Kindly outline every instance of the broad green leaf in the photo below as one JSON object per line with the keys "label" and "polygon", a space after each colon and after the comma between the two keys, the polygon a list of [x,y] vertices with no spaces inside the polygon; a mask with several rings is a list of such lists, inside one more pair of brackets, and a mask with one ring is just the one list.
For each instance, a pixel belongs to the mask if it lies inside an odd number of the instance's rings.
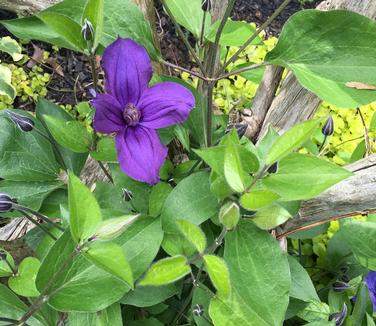
{"label": "broad green leaf", "polygon": [[271,237],[267,232],[259,229],[252,223],[248,221],[242,221],[235,230],[227,234],[226,238],[224,258],[230,271],[231,283],[231,294],[227,300],[213,299],[211,303],[209,313],[215,325],[222,326],[256,325],[261,326],[282,325],[289,300],[290,278],[289,267],[286,254],[282,252],[276,240]]}
{"label": "broad green leaf", "polygon": [[38,14],[38,18],[39,18],[50,28],[60,36],[68,43],[69,43],[71,48],[82,52],[85,48],[85,43],[82,37],[81,32],[81,28],[80,24],[76,22],[68,16],[62,14],[56,13],[49,11],[45,11]]}
{"label": "broad green leaf", "polygon": [[234,191],[240,192],[244,192],[246,185],[246,180],[244,179],[243,172],[242,162],[241,162],[239,153],[235,144],[231,143],[226,146],[224,164],[224,174],[227,182]]}
{"label": "broad green leaf", "polygon": [[356,301],[350,318],[349,318],[351,321],[350,325],[362,325],[362,323],[364,319],[367,312],[372,314],[373,310],[373,303],[371,300],[370,294],[369,290],[367,286],[364,282],[361,282],[357,291],[356,296],[357,300]]}
{"label": "broad green leaf", "polygon": [[132,271],[125,255],[122,248],[118,245],[114,243],[110,242],[93,242],[89,247],[89,249],[83,255],[97,266],[117,277],[123,281],[133,289],[133,278]]}
{"label": "broad green leaf", "polygon": [[269,206],[262,208],[256,212],[252,219],[252,220],[259,228],[267,230],[272,229],[282,224],[290,218],[292,217],[289,211],[276,203]]}
{"label": "broad green leaf", "polygon": [[263,184],[270,190],[280,195],[280,200],[289,201],[308,199],[316,196],[335,184],[351,176],[352,173],[330,162],[313,156],[301,154],[293,153],[280,161],[278,171],[274,174],[270,174],[262,180]]}
{"label": "broad green leaf", "polygon": [[4,52],[10,55],[14,61],[18,61],[22,59],[23,55],[21,54],[22,50],[21,46],[19,45],[17,41],[8,36],[7,36],[0,38],[0,51]]}
{"label": "broad green leaf", "polygon": [[330,313],[330,309],[328,305],[325,303],[318,300],[311,300],[306,308],[302,311],[298,313],[298,316],[302,319],[308,322],[323,321],[327,321]]}
{"label": "broad green leaf", "polygon": [[188,257],[193,255],[196,251],[197,250],[195,246],[183,236],[182,236],[180,232],[176,234],[174,233],[165,233],[163,238],[162,245],[163,250],[171,256],[179,255],[183,255]]}
{"label": "broad green leaf", "polygon": [[168,196],[162,209],[161,215],[162,225],[163,229],[167,232],[180,234],[179,230],[177,229],[176,220],[181,219],[187,220],[193,224],[198,225],[210,218],[217,212],[217,199],[210,191],[209,178],[209,174],[205,172],[201,172],[190,175],[179,183]]}
{"label": "broad green leaf", "polygon": [[223,200],[228,197],[234,192],[227,182],[223,176],[219,175],[213,171],[212,171],[210,175],[210,191],[214,194],[221,200]]}
{"label": "broad green leaf", "polygon": [[150,285],[154,286],[163,285],[175,282],[183,277],[188,274],[191,270],[186,257],[178,255],[178,256],[171,257],[160,260],[153,264],[150,268],[146,273],[144,277],[139,284],[141,286],[145,286]]}
{"label": "broad green leaf", "polygon": [[[0,316],[4,318],[10,318],[8,319],[18,320],[25,314],[29,307],[22,301],[8,288],[4,285],[0,283],[0,303],[1,301],[0,310]],[[48,324],[40,314],[36,312],[26,323],[31,326],[48,326]],[[7,325],[2,323],[1,323],[1,325]]]}
{"label": "broad green leaf", "polygon": [[[71,115],[54,103],[48,101],[40,97],[37,102],[36,111],[36,115],[38,119],[42,122],[43,126],[47,129],[46,132],[50,135],[51,139],[53,138],[50,132],[44,119],[45,115],[54,117],[55,118],[66,121],[73,121],[75,120]],[[86,162],[87,157],[87,153],[76,153],[56,143],[56,147],[57,146],[64,160],[65,165],[77,175],[79,175],[84,166]]]}
{"label": "broad green leaf", "polygon": [[[240,46],[244,44],[253,34],[256,30],[255,26],[242,21],[235,21],[228,19],[225,25],[222,33],[220,39],[219,44],[227,46]],[[214,43],[216,36],[217,31],[219,27],[220,19],[210,27],[205,37],[210,41]],[[258,35],[252,42],[251,44],[261,44],[262,42],[261,38]]]}
{"label": "broad green leaf", "polygon": [[9,278],[8,283],[9,287],[17,294],[26,297],[35,297],[39,296],[39,292],[36,287],[35,282],[37,274],[41,264],[37,258],[31,257],[26,257],[20,264],[16,275]]}
{"label": "broad green leaf", "polygon": [[94,196],[86,186],[82,184],[80,180],[72,173],[69,174],[68,191],[68,196],[70,215],[70,227],[73,239],[77,244],[87,239],[94,234],[102,219],[101,216],[100,208]]}
{"label": "broad green leaf", "polygon": [[96,146],[96,151],[94,151],[90,152],[90,155],[93,159],[103,161],[117,161],[117,155],[116,151],[114,138],[104,137],[99,140]]}
{"label": "broad green leaf", "polygon": [[359,263],[365,267],[371,269],[369,265],[371,264],[374,265],[374,261],[376,258],[376,223],[363,221],[353,220],[349,220],[341,227],[341,231],[345,236],[347,244],[351,247],[351,249]]}
{"label": "broad green leaf", "polygon": [[292,16],[284,26],[276,47],[266,57],[266,62],[283,66],[292,70],[302,85],[322,99],[340,107],[356,107],[370,103],[376,100],[376,91],[360,90],[345,85],[350,82],[359,82],[376,86],[376,23],[372,20],[356,13],[342,10],[329,11],[305,10]]}
{"label": "broad green leaf", "polygon": [[149,202],[149,215],[154,217],[159,216],[162,210],[164,204],[167,198],[173,189],[169,184],[164,182],[160,182],[152,188],[150,195]]}
{"label": "broad green leaf", "polygon": [[269,150],[267,156],[266,160],[266,164],[269,165],[281,159],[295,149],[303,144],[311,135],[315,129],[319,127],[320,120],[309,120],[298,124],[294,126],[288,130],[282,135],[274,141]]}
{"label": "broad green leaf", "polygon": [[217,294],[218,298],[225,299],[229,296],[231,290],[230,277],[228,268],[224,260],[218,256],[212,255],[203,255],[203,259],[205,263],[205,267],[209,275],[210,279],[214,286],[217,290]]}
{"label": "broad green leaf", "polygon": [[[14,260],[12,256],[9,252],[6,252],[6,261],[4,260],[0,260],[0,277],[7,277],[12,275],[13,273],[13,272],[10,266],[12,266],[16,270]],[[0,248],[1,251],[4,252],[4,249]]]}
{"label": "broad green leaf", "polygon": [[240,202],[241,206],[248,210],[256,210],[264,207],[269,205],[278,199],[280,196],[274,192],[267,190],[254,190],[249,192],[242,195],[240,199]]}
{"label": "broad green leaf", "polygon": [[94,38],[93,47],[95,50],[101,38],[103,32],[104,18],[104,0],[88,0],[88,1],[85,7],[83,15],[82,24],[83,26],[84,19],[86,19],[93,25],[94,31]]}
{"label": "broad green leaf", "polygon": [[7,67],[3,65],[0,65],[0,95],[4,95],[8,96],[13,101],[16,95],[16,90],[12,84],[11,83],[11,70]]}
{"label": "broad green leaf", "polygon": [[73,312],[68,314],[69,326],[82,326],[86,325],[95,326],[122,326],[123,324],[120,304],[116,303],[107,308],[96,313],[87,313]]}
{"label": "broad green leaf", "polygon": [[206,238],[205,234],[201,229],[201,228],[190,222],[186,220],[178,220],[176,222],[180,231],[188,241],[190,241],[196,248],[198,252],[202,254],[204,251],[206,247]]}
{"label": "broad green leaf", "polygon": [[152,317],[150,318],[149,318],[138,320],[131,321],[128,325],[131,326],[163,326],[163,324],[157,319]]}
{"label": "broad green leaf", "polygon": [[302,265],[294,258],[288,255],[289,267],[290,265],[291,282],[291,286],[289,296],[304,301],[308,302],[311,300],[319,300],[319,298],[309,275]]}
{"label": "broad green leaf", "polygon": [[77,121],[66,121],[50,116],[43,116],[44,120],[46,123],[49,130],[56,141],[61,145],[73,151],[73,152],[82,153],[88,152],[92,143],[92,138],[91,134],[87,131],[86,127]]}
{"label": "broad green leaf", "polygon": [[[201,0],[192,0],[188,3],[184,1],[178,0],[165,0],[164,2],[171,12],[178,23],[194,34],[198,38],[201,34],[202,24],[203,20],[204,12],[201,7]],[[207,14],[205,21],[205,30],[208,30],[210,23],[210,15]]]}

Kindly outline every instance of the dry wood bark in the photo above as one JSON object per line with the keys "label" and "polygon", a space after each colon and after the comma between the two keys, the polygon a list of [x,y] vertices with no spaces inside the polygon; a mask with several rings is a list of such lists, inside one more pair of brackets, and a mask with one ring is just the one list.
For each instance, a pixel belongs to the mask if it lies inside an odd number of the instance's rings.
{"label": "dry wood bark", "polygon": [[0,9],[7,10],[15,13],[22,16],[33,14],[33,13],[38,12],[45,9],[50,6],[59,2],[63,0],[1,0],[0,3]]}

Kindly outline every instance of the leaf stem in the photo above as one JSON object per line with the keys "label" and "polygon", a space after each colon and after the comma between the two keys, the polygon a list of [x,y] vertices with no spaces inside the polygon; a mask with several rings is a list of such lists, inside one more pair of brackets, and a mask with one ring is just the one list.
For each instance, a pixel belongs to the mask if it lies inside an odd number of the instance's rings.
{"label": "leaf stem", "polygon": [[20,210],[17,211],[19,211],[23,214],[25,218],[26,218],[37,227],[39,228],[54,240],[56,241],[57,239],[49,230],[42,225],[36,221],[28,214],[24,211]]}
{"label": "leaf stem", "polygon": [[97,93],[98,91],[98,79],[96,67],[95,56],[96,55],[92,54],[89,57],[89,64],[90,62],[92,76],[94,89]]}
{"label": "leaf stem", "polygon": [[200,74],[188,69],[182,67],[169,62],[161,58],[160,60],[159,58],[159,62],[162,64],[172,68],[178,70],[185,72],[202,80],[207,81],[208,81],[208,78]]}
{"label": "leaf stem", "polygon": [[113,185],[114,183],[113,179],[111,175],[104,165],[101,161],[97,160],[98,164],[106,176]]}
{"label": "leaf stem", "polygon": [[370,140],[367,126],[363,115],[360,108],[358,106],[357,111],[358,112],[362,122],[364,130],[364,136],[366,151],[366,157],[372,154],[372,152],[370,144]]}

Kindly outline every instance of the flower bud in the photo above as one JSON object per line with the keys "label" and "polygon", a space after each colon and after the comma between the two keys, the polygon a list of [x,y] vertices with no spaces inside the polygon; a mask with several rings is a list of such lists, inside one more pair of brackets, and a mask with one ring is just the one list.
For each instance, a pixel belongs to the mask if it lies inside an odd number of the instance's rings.
{"label": "flower bud", "polygon": [[230,125],[226,128],[225,133],[229,133],[234,127],[236,129],[239,139],[243,137],[247,129],[248,125],[246,124],[232,124],[234,125]]}
{"label": "flower bud", "polygon": [[95,233],[91,238],[91,240],[111,240],[117,237],[125,231],[125,229],[129,227],[140,215],[129,215],[118,218],[114,218],[108,219],[102,222]]}
{"label": "flower bud", "polygon": [[324,125],[322,129],[322,131],[323,135],[327,136],[331,136],[333,134],[334,130],[334,123],[333,119],[331,115],[330,114]]}
{"label": "flower bud", "polygon": [[212,7],[212,1],[214,0],[202,0],[202,10],[207,12],[210,11],[211,11]]}
{"label": "flower bud", "polygon": [[240,216],[240,212],[239,207],[236,203],[232,202],[228,202],[221,207],[219,214],[219,219],[222,225],[223,225],[229,230],[231,230],[235,228],[238,223]]}
{"label": "flower bud", "polygon": [[15,203],[9,195],[2,193],[0,193],[0,213],[4,213],[12,210],[13,204]]}
{"label": "flower bud", "polygon": [[335,321],[336,326],[342,326],[346,318],[347,314],[347,306],[344,302],[342,310],[340,312],[334,313],[329,315],[329,321]]}
{"label": "flower bud", "polygon": [[32,131],[35,125],[33,120],[25,116],[23,116],[9,110],[7,112],[9,117],[16,125],[21,131],[28,132]]}
{"label": "flower bud", "polygon": [[279,165],[278,161],[274,163],[267,169],[268,174],[269,173],[277,173],[278,171]]}
{"label": "flower bud", "polygon": [[198,304],[196,304],[193,309],[192,311],[195,316],[199,317],[203,315],[204,311],[203,306]]}
{"label": "flower bud", "polygon": [[85,41],[90,41],[94,39],[94,30],[93,26],[90,21],[85,18],[84,23],[81,30],[81,33]]}
{"label": "flower bud", "polygon": [[332,286],[333,291],[338,292],[342,292],[350,288],[351,286],[348,284],[344,282],[341,281],[337,281],[333,283]]}
{"label": "flower bud", "polygon": [[129,190],[125,188],[122,188],[123,196],[123,200],[128,202],[132,200],[133,198],[133,193]]}
{"label": "flower bud", "polygon": [[1,250],[0,251],[0,261],[5,260],[6,260],[7,254],[5,251]]}

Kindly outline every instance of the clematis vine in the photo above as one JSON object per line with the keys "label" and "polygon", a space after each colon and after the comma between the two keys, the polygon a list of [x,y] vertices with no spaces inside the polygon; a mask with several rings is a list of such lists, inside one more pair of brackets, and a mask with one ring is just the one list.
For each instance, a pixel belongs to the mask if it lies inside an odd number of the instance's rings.
{"label": "clematis vine", "polygon": [[376,311],[376,271],[370,271],[367,276],[366,279],[366,283],[369,290],[370,296],[373,303],[374,311],[375,313]]}
{"label": "clematis vine", "polygon": [[164,162],[167,155],[167,148],[161,143],[156,129],[163,128],[184,122],[195,105],[195,98],[189,90],[177,83],[171,82],[162,82],[149,87],[152,74],[152,67],[150,59],[146,51],[142,46],[130,39],[119,38],[113,43],[107,47],[103,54],[102,63],[105,76],[105,94],[98,94],[91,102],[95,109],[94,127],[97,132],[107,134],[116,133],[115,140],[118,160],[123,171],[133,179],[155,185],[159,180],[159,171]]}

